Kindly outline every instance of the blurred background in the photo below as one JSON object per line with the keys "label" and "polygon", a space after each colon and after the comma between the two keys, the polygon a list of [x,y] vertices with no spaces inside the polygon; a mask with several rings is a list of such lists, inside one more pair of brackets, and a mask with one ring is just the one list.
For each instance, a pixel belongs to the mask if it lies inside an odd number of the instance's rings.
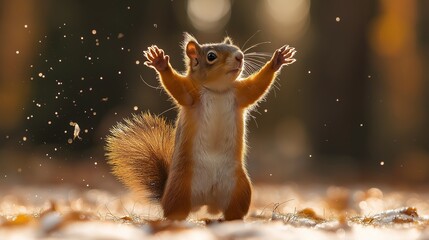
{"label": "blurred background", "polygon": [[[320,1],[302,0],[182,0],[143,1],[123,0],[102,1],[4,0],[0,2],[0,184],[74,184],[85,188],[117,186],[105,161],[103,146],[110,127],[124,118],[145,111],[161,114],[173,123],[176,113],[163,90],[151,88],[158,85],[154,71],[144,66],[143,50],[155,43],[170,55],[173,67],[184,71],[181,43],[183,32],[191,32],[201,43],[221,41],[227,34],[243,49],[262,42],[271,42],[254,47],[253,51],[270,53],[284,44],[292,45],[298,50],[296,63],[284,68],[278,80],[279,89],[273,89],[265,101],[261,103],[248,122],[249,171],[254,182],[282,183],[290,181],[312,183],[316,181],[337,184],[376,182],[406,186],[426,184],[429,179],[429,85],[429,0],[361,0],[357,1],[331,0]],[[74,137],[75,122],[80,128],[79,137]]]}

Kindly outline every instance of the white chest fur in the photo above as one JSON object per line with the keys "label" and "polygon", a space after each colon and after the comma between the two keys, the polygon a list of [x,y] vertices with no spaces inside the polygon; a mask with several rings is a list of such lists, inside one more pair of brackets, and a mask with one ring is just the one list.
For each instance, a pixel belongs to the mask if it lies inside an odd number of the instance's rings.
{"label": "white chest fur", "polygon": [[229,201],[231,193],[235,184],[234,176],[237,165],[237,161],[234,158],[235,154],[237,131],[237,125],[234,92],[220,94],[209,92],[202,92],[201,104],[197,109],[200,121],[197,124],[196,133],[193,146],[194,168],[192,182],[193,206],[207,205],[216,206],[221,209],[225,208]]}

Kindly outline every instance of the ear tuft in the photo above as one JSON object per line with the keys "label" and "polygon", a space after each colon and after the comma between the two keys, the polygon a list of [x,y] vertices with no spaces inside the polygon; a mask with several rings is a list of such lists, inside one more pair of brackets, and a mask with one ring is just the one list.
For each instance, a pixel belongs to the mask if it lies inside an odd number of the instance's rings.
{"label": "ear tuft", "polygon": [[224,44],[228,44],[232,45],[233,43],[232,39],[231,38],[227,36],[227,37],[224,38],[223,42]]}
{"label": "ear tuft", "polygon": [[184,32],[184,40],[182,44],[182,48],[183,48],[185,54],[191,59],[197,58],[199,53],[200,47],[195,37],[194,37],[190,34],[186,32]]}
{"label": "ear tuft", "polygon": [[186,32],[184,32],[183,35],[184,36],[183,47],[185,48],[188,43],[192,41],[198,43],[198,42],[195,37],[190,34]]}

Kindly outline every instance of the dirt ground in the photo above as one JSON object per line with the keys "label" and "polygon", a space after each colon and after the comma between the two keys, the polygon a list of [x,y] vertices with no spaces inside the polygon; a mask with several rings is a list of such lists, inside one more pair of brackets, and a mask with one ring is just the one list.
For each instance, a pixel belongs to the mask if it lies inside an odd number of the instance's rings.
{"label": "dirt ground", "polygon": [[3,186],[0,193],[0,240],[7,239],[185,239],[349,239],[429,239],[429,193],[422,191],[400,191],[387,188],[363,187],[305,186],[297,184],[287,185],[259,185],[255,187],[251,209],[244,221],[225,222],[217,219],[221,216],[207,216],[203,210],[191,215],[187,221],[171,222],[161,219],[161,209],[156,204],[139,202],[139,198],[130,194],[123,190],[111,191],[95,189],[81,189],[65,186]]}

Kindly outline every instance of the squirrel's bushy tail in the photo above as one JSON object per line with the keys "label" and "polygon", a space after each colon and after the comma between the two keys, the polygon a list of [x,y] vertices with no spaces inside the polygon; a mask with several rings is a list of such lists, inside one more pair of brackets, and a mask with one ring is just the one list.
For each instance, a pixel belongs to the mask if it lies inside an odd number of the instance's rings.
{"label": "squirrel's bushy tail", "polygon": [[139,115],[133,115],[132,119],[125,119],[125,122],[119,123],[111,129],[111,134],[107,137],[106,154],[108,162],[113,168],[113,174],[117,177],[128,187],[134,192],[141,193],[146,197],[150,199],[159,201],[162,196],[167,178],[174,147],[175,130],[171,125],[166,123],[165,119],[154,116],[149,113],[144,113]]}

